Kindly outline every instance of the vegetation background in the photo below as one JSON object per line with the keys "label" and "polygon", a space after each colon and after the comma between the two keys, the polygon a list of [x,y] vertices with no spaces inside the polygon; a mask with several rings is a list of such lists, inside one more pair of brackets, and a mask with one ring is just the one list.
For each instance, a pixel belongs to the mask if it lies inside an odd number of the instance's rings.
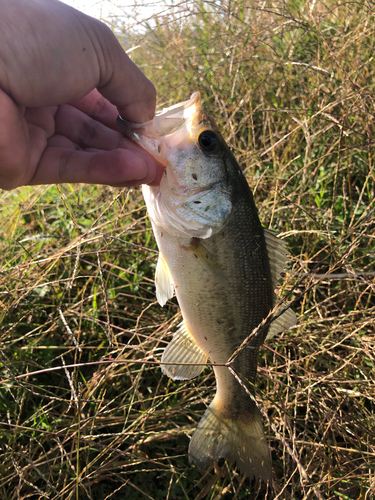
{"label": "vegetation background", "polygon": [[189,439],[214,392],[215,384],[211,368],[191,382],[173,382],[162,375],[157,363],[181,316],[174,299],[161,309],[156,301],[153,281],[157,252],[140,190],[78,185],[30,187],[0,194],[0,313],[1,321],[0,448],[0,499],[151,499],[155,500],[245,498],[370,500],[375,497],[375,310],[374,233],[375,171],[374,167],[375,97],[375,6],[372,1],[226,0],[205,2],[183,1],[165,7],[162,14],[142,22],[136,8],[124,7],[124,16],[107,20],[134,60],[157,86],[160,108],[185,99],[198,89],[248,177],[264,225],[277,231],[287,242],[292,256],[283,289],[299,318],[299,325],[267,342],[261,353],[257,394],[273,459],[274,487],[267,495],[225,463],[204,472],[188,465],[187,453]]}

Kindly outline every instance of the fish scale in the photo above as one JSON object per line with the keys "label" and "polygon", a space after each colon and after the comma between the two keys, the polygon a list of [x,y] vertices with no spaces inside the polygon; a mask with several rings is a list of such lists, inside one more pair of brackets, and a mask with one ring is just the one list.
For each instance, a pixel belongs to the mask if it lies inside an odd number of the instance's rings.
{"label": "fish scale", "polygon": [[[213,365],[218,390],[193,434],[189,447],[189,459],[195,466],[206,468],[222,457],[236,464],[241,473],[249,477],[258,477],[269,483],[272,479],[272,465],[259,410],[255,401],[255,387],[259,350],[266,338],[294,324],[297,319],[290,309],[271,324],[256,330],[272,310],[276,302],[274,291],[286,260],[283,245],[270,231],[262,227],[250,188],[238,164],[217,128],[214,121],[202,107],[199,93],[194,93],[190,100],[164,110],[151,121],[144,124],[130,124],[119,118],[118,123],[124,133],[152,154],[165,165],[165,173],[159,186],[143,186],[143,193],[160,253],[155,276],[157,298],[162,307],[175,292],[184,319],[163,354],[161,364],[163,373],[176,380],[187,380],[199,375],[208,359]],[[241,380],[235,377],[226,364],[247,338],[247,342],[229,364]]]}

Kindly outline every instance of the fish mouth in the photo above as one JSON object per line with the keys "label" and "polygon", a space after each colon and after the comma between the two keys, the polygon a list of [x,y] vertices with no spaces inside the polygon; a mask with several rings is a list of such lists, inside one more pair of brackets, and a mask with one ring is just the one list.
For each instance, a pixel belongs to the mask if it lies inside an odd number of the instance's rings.
{"label": "fish mouth", "polygon": [[192,136],[193,123],[199,120],[200,115],[206,115],[201,104],[201,99],[200,92],[194,92],[190,99],[163,109],[162,111],[156,114],[153,120],[142,123],[130,122],[126,120],[119,115],[117,119],[117,124],[123,134],[146,150],[160,162],[166,166],[168,165],[167,152],[173,148],[182,149],[188,142],[191,143],[194,138]]}
{"label": "fish mouth", "polygon": [[189,100],[179,103],[167,108],[165,108],[159,113],[157,113],[154,119],[154,123],[156,132],[159,137],[164,137],[175,132],[187,122],[192,120],[201,106],[201,99],[200,92],[194,92]]}
{"label": "fish mouth", "polygon": [[119,115],[117,119],[117,123],[121,131],[128,136],[128,135],[138,131],[138,135],[141,134],[163,137],[172,133],[179,129],[191,116],[196,110],[197,105],[200,105],[201,101],[200,91],[192,94],[190,99],[163,109],[155,115],[154,119],[144,123],[130,122],[123,118]]}

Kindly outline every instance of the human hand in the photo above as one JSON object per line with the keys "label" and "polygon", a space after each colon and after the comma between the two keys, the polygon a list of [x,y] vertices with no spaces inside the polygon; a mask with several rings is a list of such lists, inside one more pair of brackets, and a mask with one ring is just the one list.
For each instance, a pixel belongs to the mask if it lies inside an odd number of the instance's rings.
{"label": "human hand", "polygon": [[153,85],[127,56],[109,28],[102,23],[56,0],[0,0],[0,189],[11,189],[25,185],[77,182],[118,186],[159,183],[164,167],[142,149],[125,138],[116,128],[116,118],[118,114],[131,121],[143,122],[153,118],[155,111],[156,93]]}

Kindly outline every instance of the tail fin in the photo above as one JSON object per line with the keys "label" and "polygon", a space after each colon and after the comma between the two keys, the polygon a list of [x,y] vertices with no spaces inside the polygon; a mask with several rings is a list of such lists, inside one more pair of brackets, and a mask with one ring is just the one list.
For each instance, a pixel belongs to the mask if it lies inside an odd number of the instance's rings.
{"label": "tail fin", "polygon": [[254,411],[248,416],[247,421],[231,419],[227,417],[223,417],[215,404],[215,398],[207,409],[191,439],[189,447],[189,462],[200,468],[206,468],[213,464],[216,459],[223,458],[236,464],[241,473],[250,478],[260,478],[265,481],[272,481],[272,466],[267,442],[265,437],[260,413],[257,407],[254,407]]}

